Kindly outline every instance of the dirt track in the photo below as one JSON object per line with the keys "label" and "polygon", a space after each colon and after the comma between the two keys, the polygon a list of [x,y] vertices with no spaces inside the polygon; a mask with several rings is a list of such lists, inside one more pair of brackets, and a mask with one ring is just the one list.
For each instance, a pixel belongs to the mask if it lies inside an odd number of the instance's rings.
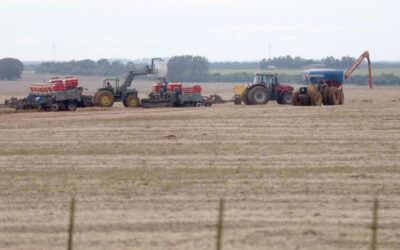
{"label": "dirt track", "polygon": [[[65,249],[67,240],[68,208],[71,196],[77,196],[75,249],[214,249],[218,201],[222,196],[226,200],[225,223],[223,235],[223,249],[367,249],[370,242],[373,198],[377,196],[380,200],[378,242],[379,249],[400,249],[400,88],[378,88],[370,90],[363,88],[346,89],[346,101],[344,106],[301,107],[283,106],[273,103],[263,106],[235,106],[231,104],[216,105],[210,108],[156,109],[127,109],[121,108],[80,110],[73,112],[0,114],[0,249]],[[220,91],[227,97],[228,92]]]}

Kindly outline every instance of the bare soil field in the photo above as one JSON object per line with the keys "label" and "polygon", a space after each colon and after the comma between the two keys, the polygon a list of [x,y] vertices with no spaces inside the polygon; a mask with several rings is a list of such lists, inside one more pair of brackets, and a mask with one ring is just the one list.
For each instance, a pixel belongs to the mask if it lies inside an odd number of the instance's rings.
{"label": "bare soil field", "polygon": [[[370,245],[373,198],[379,197],[378,245],[379,249],[400,249],[400,88],[376,88],[372,90],[361,88],[345,88],[345,104],[340,106],[302,107],[284,106],[271,102],[264,106],[235,105],[230,103],[198,108],[180,108],[126,109],[119,105],[109,109],[89,108],[71,112],[44,112],[0,113],[0,249],[66,249],[70,199],[76,197],[74,249],[214,249],[219,198],[225,198],[223,249],[368,249]],[[11,95],[23,95],[28,83],[19,83],[19,87],[10,90],[0,81],[0,102]],[[206,93],[218,93],[227,98],[232,95],[230,84],[202,85]],[[150,90],[151,83],[142,82],[137,89]],[[94,91],[96,85],[91,85],[90,90]]]}

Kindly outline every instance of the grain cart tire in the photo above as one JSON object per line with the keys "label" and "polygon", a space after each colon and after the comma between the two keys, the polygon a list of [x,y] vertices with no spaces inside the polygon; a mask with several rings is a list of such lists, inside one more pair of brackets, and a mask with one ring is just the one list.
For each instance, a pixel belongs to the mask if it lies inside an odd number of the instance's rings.
{"label": "grain cart tire", "polygon": [[260,87],[255,87],[250,90],[248,96],[249,103],[253,105],[262,105],[268,103],[269,99],[269,94],[265,88],[258,86]]}
{"label": "grain cart tire", "polygon": [[339,105],[345,104],[344,103],[344,93],[343,89],[340,89],[340,96]]}
{"label": "grain cart tire", "polygon": [[284,93],[283,94],[279,103],[279,104],[290,105],[292,101],[292,98],[293,92],[288,91]]}
{"label": "grain cart tire", "polygon": [[291,102],[293,106],[300,106],[301,104],[299,100],[298,101],[299,91],[295,91],[292,95]]}
{"label": "grain cart tire", "polygon": [[314,106],[320,106],[322,103],[322,97],[320,93],[318,92],[314,92],[312,96],[311,95],[311,99],[310,104]]}
{"label": "grain cart tire", "polygon": [[123,102],[125,107],[139,107],[140,103],[140,102],[139,98],[135,95],[128,95],[130,96],[126,97],[125,101]]}
{"label": "grain cart tire", "polygon": [[336,87],[330,87],[329,92],[329,98],[328,98],[330,106],[331,105],[338,105],[339,103],[340,96],[339,89]]}
{"label": "grain cart tire", "polygon": [[59,108],[59,104],[55,103],[54,102],[51,106],[51,111],[58,111],[60,107]]}
{"label": "grain cart tire", "polygon": [[329,91],[330,87],[328,86],[324,87],[324,88],[322,92],[322,103],[325,105],[329,105]]}
{"label": "grain cart tire", "polygon": [[106,90],[102,90],[95,94],[96,98],[95,101],[98,106],[103,107],[112,107],[112,106],[114,102],[114,96],[111,91]]}
{"label": "grain cart tire", "polygon": [[70,111],[76,111],[77,109],[77,103],[75,102],[69,102],[67,106],[67,110]]}
{"label": "grain cart tire", "polygon": [[243,91],[242,96],[242,101],[245,103],[243,104],[249,105],[248,96],[248,90],[247,88]]}

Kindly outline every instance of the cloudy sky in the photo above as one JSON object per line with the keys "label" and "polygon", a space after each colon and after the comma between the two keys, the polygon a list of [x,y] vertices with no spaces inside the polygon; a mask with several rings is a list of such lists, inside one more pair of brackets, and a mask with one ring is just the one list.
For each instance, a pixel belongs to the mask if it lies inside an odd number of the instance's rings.
{"label": "cloudy sky", "polygon": [[10,0],[0,0],[0,57],[14,57],[23,60],[53,60],[55,47],[55,60],[115,58],[131,58],[167,57],[188,54],[206,56],[210,61],[257,60],[271,56],[289,55],[315,59],[330,56],[340,57],[347,55],[356,57],[365,50],[369,50],[373,60],[400,61],[400,14],[400,0],[338,0],[332,1],[314,0],[172,0]]}

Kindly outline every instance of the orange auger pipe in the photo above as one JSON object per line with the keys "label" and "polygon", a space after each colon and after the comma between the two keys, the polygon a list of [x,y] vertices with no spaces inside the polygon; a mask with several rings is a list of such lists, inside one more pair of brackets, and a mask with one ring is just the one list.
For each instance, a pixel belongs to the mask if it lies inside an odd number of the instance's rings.
{"label": "orange auger pipe", "polygon": [[371,89],[373,88],[372,75],[371,71],[371,67],[369,53],[368,51],[365,51],[359,58],[355,60],[355,61],[345,73],[344,78],[345,76],[345,80],[347,80],[353,72],[361,63],[364,58],[366,58],[368,62],[369,78],[369,85]]}

